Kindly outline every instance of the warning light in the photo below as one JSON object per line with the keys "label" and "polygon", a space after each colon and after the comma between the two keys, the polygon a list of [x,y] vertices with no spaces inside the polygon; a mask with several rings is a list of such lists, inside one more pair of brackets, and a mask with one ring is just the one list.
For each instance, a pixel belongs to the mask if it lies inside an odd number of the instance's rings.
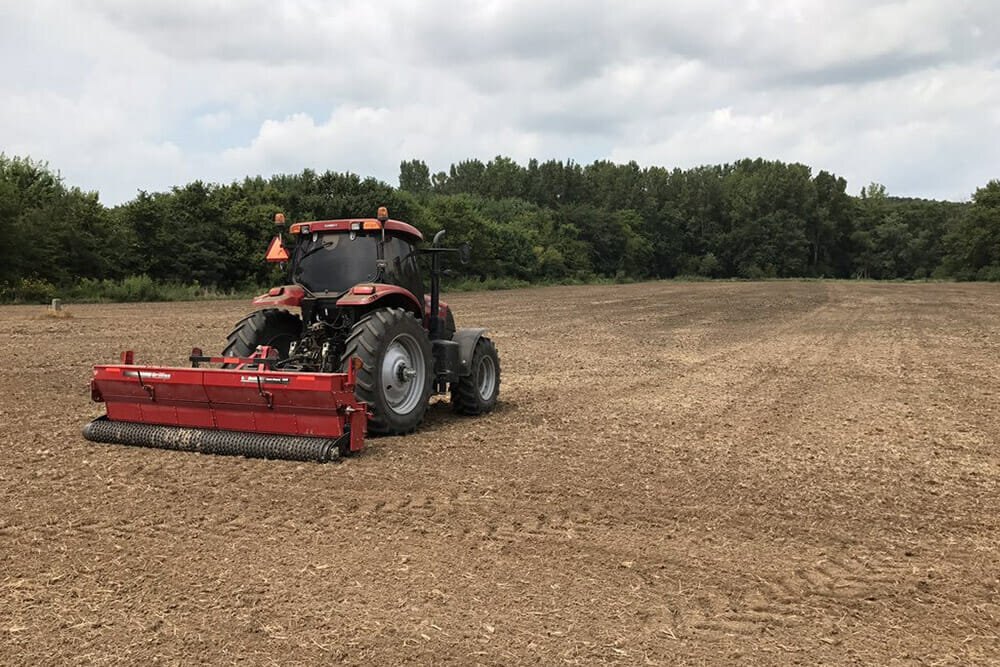
{"label": "warning light", "polygon": [[380,231],[382,228],[378,221],[372,220],[366,220],[363,224],[363,229],[366,231]]}
{"label": "warning light", "polygon": [[378,207],[377,216],[378,221],[384,223],[389,219],[387,208],[384,206]]}
{"label": "warning light", "polygon": [[274,217],[274,224],[278,226],[285,226],[285,217],[283,213],[276,213]]}

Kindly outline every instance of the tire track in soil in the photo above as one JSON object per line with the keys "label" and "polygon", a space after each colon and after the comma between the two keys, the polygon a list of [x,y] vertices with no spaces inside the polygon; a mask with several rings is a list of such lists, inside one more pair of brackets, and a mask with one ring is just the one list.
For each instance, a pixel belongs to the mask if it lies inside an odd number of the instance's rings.
{"label": "tire track in soil", "polygon": [[[697,337],[698,343],[713,342],[713,351],[697,354],[690,352],[678,358],[675,352],[664,358],[658,358],[661,380],[670,386],[674,395],[698,394],[704,391],[704,371],[719,364],[726,365],[735,357],[752,357],[751,352],[774,340],[801,329],[802,325],[818,314],[836,307],[831,301],[832,288],[828,285],[818,303],[791,317],[784,318],[779,322],[766,322],[760,330],[744,336],[735,342],[715,343],[713,338],[720,335],[719,320],[705,319],[696,327],[667,328],[672,347],[687,348],[681,341],[686,337]],[[625,398],[612,399],[611,404],[624,404],[631,407],[635,401],[631,398],[650,385],[650,378],[634,378],[627,374],[615,373],[616,368],[603,368],[605,380],[586,391],[576,391],[581,398],[590,398],[593,394],[605,400],[614,393]],[[631,317],[632,311],[624,308],[628,303],[615,302],[622,314],[614,324],[590,324],[589,340],[599,348],[620,345],[621,324],[643,321]],[[770,380],[770,376],[756,375],[743,388],[755,390]],[[645,341],[635,340],[629,342],[641,350]],[[671,316],[678,319],[691,312],[678,311]],[[711,416],[720,416],[729,405],[717,409]],[[551,398],[554,402],[562,397],[554,393]],[[675,370],[677,375],[667,375],[666,370]],[[724,310],[720,310],[713,315],[720,317]],[[707,329],[709,334],[702,336],[698,335]],[[684,382],[691,383],[685,392]],[[742,304],[740,308],[747,308],[747,304]],[[695,358],[684,358],[691,355]]]}
{"label": "tire track in soil", "polygon": [[592,527],[581,513],[558,509],[540,511],[537,505],[496,500],[490,497],[478,497],[462,492],[446,494],[408,494],[402,498],[368,499],[361,503],[351,504],[344,508],[345,518],[360,525],[391,525],[413,526],[465,540],[492,540],[510,543],[539,538],[551,538],[557,540],[573,539],[590,532]]}
{"label": "tire track in soil", "polygon": [[[695,394],[704,391],[704,376],[714,370],[724,379],[724,399],[709,407],[703,403],[679,416],[679,422],[696,420],[704,424],[695,431],[696,436],[706,441],[721,420],[729,424],[759,421],[760,416],[780,413],[786,422],[802,409],[816,378],[817,371],[831,355],[842,349],[862,314],[862,309],[850,309],[848,317],[833,295],[834,287],[827,286],[821,303],[774,326],[767,326],[747,340],[728,344],[686,364],[682,378],[672,378],[676,395]],[[813,596],[839,600],[857,600],[871,597],[879,580],[891,584],[895,579],[852,558],[840,559],[829,558],[801,565],[771,581],[763,580],[741,598],[702,588],[683,605],[671,609],[673,632],[690,632],[710,640],[720,640],[733,635],[758,635],[776,627],[788,627],[805,623],[801,610],[806,599]],[[513,519],[503,525],[489,524],[484,535],[515,540],[528,536],[550,535],[564,538],[583,527],[551,522],[544,514],[525,522]],[[649,379],[617,381],[614,389],[625,409],[640,410],[645,406],[633,398]],[[774,351],[775,343],[795,338],[799,334],[791,351]],[[751,403],[746,398],[761,396],[761,387],[769,387],[762,400]],[[608,388],[602,386],[598,391],[605,394]],[[747,365],[743,360],[759,360]],[[814,333],[802,335],[803,329]]]}
{"label": "tire track in soil", "polygon": [[789,628],[815,623],[809,609],[811,598],[819,598],[843,609],[847,603],[878,600],[888,590],[898,586],[901,567],[881,566],[854,558],[826,556],[812,563],[795,568],[786,574],[754,584],[743,596],[735,596],[704,588],[687,597],[686,604],[673,608],[666,623],[650,626],[648,632],[662,632],[665,625],[675,635],[714,641],[722,641],[737,636],[774,635]]}
{"label": "tire track in soil", "polygon": [[[684,422],[692,420],[706,423],[705,430],[710,429],[710,422],[738,413],[738,408],[745,406],[748,398],[759,395],[759,390],[770,383],[782,372],[794,367],[811,353],[813,361],[823,361],[817,347],[800,346],[792,355],[768,353],[774,341],[784,339],[818,316],[837,312],[836,305],[831,303],[831,289],[828,285],[820,302],[806,310],[777,323],[769,322],[760,329],[736,342],[715,343],[712,350],[687,359],[671,357],[663,360],[668,366],[660,366],[656,384],[670,386],[673,397],[700,396],[706,393],[706,375],[722,378],[722,391],[713,394],[688,410],[681,409],[675,421]],[[591,392],[604,397],[618,396],[607,401],[615,408],[640,414],[649,408],[644,399],[637,400],[652,383],[649,377],[634,379],[627,376],[618,376],[612,386],[603,385]],[[713,321],[709,320],[696,329],[686,328],[689,336],[707,328],[712,330],[707,340],[720,335]],[[750,365],[733,363],[741,359],[769,359],[768,364],[758,361]],[[673,331],[675,337],[686,335]],[[677,403],[671,402],[670,407],[676,409]]]}
{"label": "tire track in soil", "polygon": [[[761,579],[742,595],[734,596],[704,588],[671,611],[670,632],[688,634],[710,641],[722,641],[736,635],[751,636],[773,633],[776,628],[786,628],[807,623],[805,608],[810,598],[822,598],[837,604],[878,599],[887,590],[897,586],[904,571],[902,567],[846,556],[826,556]],[[845,315],[844,309],[828,299],[827,303],[778,328],[773,334],[710,356],[703,365],[721,364],[731,368],[747,368],[733,363],[732,356],[778,360],[765,366],[766,373],[746,374],[728,383],[726,394],[733,397],[705,413],[702,405],[697,416],[705,423],[696,433],[706,441],[722,425],[759,422],[761,415],[782,415],[781,426],[786,426],[800,415],[816,388],[830,389],[818,381],[819,370],[842,350],[864,315],[864,309],[854,308]],[[804,328],[814,332],[802,337],[791,355],[772,354],[772,347],[793,331],[801,332]],[[763,433],[764,440],[780,436],[780,428],[768,428]],[[770,388],[762,399],[752,403],[746,397],[760,396],[759,390],[764,384]],[[692,413],[683,418],[690,419],[697,415]]]}

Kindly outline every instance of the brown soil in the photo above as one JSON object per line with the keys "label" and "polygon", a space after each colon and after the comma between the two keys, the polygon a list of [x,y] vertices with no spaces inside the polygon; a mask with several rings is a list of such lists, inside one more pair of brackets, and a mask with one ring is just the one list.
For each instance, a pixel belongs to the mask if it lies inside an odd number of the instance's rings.
{"label": "brown soil", "polygon": [[101,408],[89,402],[89,367],[134,347],[141,362],[182,364],[193,344],[214,350],[248,305],[238,302],[73,306],[71,320],[39,319],[43,307],[0,308],[3,365],[0,393],[0,664],[216,663],[489,664],[855,663],[986,664],[1000,657],[1000,285],[780,283],[710,283],[554,288],[451,296],[460,324],[489,326],[501,352],[504,379],[500,410],[486,418],[455,418],[445,403],[433,405],[423,429],[409,437],[373,439],[362,456],[328,465],[262,461],[90,444],[78,432]]}

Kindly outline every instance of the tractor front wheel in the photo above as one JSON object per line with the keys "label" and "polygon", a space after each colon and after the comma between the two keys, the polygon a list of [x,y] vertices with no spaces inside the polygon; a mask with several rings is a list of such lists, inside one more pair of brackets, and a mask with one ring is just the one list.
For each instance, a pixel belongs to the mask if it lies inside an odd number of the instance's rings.
{"label": "tractor front wheel", "polygon": [[500,381],[500,368],[499,357],[494,343],[484,335],[476,344],[473,354],[470,374],[451,384],[451,399],[453,407],[459,413],[469,415],[478,415],[491,412],[498,401]]}
{"label": "tractor front wheel", "polygon": [[300,318],[286,310],[270,308],[256,311],[239,321],[227,338],[227,344],[223,352],[223,356],[247,358],[252,355],[258,346],[270,346],[278,350],[280,358],[288,357],[290,344],[300,338],[302,326]]}
{"label": "tractor front wheel", "polygon": [[398,308],[385,308],[372,311],[355,324],[347,340],[341,366],[345,370],[353,357],[359,358],[363,365],[356,373],[355,396],[366,403],[373,414],[368,423],[369,433],[394,435],[409,433],[419,425],[426,411],[433,384],[433,360],[429,338],[418,320],[405,310]]}

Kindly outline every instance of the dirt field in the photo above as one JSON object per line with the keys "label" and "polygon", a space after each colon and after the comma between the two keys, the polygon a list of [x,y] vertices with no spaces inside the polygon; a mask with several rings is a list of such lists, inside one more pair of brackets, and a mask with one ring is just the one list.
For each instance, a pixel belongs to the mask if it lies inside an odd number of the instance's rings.
{"label": "dirt field", "polygon": [[376,439],[362,456],[329,465],[261,461],[89,444],[78,430],[101,409],[88,401],[89,366],[133,347],[140,362],[182,364],[194,344],[215,350],[248,304],[234,302],[70,307],[73,319],[45,320],[42,307],[0,307],[0,664],[124,663],[589,664],[759,663],[764,664],[985,664],[1000,661],[1000,286],[778,282],[569,287],[452,296],[459,324],[490,326],[503,363],[502,407],[486,419],[455,418],[445,403],[433,406],[425,426],[412,437]]}

